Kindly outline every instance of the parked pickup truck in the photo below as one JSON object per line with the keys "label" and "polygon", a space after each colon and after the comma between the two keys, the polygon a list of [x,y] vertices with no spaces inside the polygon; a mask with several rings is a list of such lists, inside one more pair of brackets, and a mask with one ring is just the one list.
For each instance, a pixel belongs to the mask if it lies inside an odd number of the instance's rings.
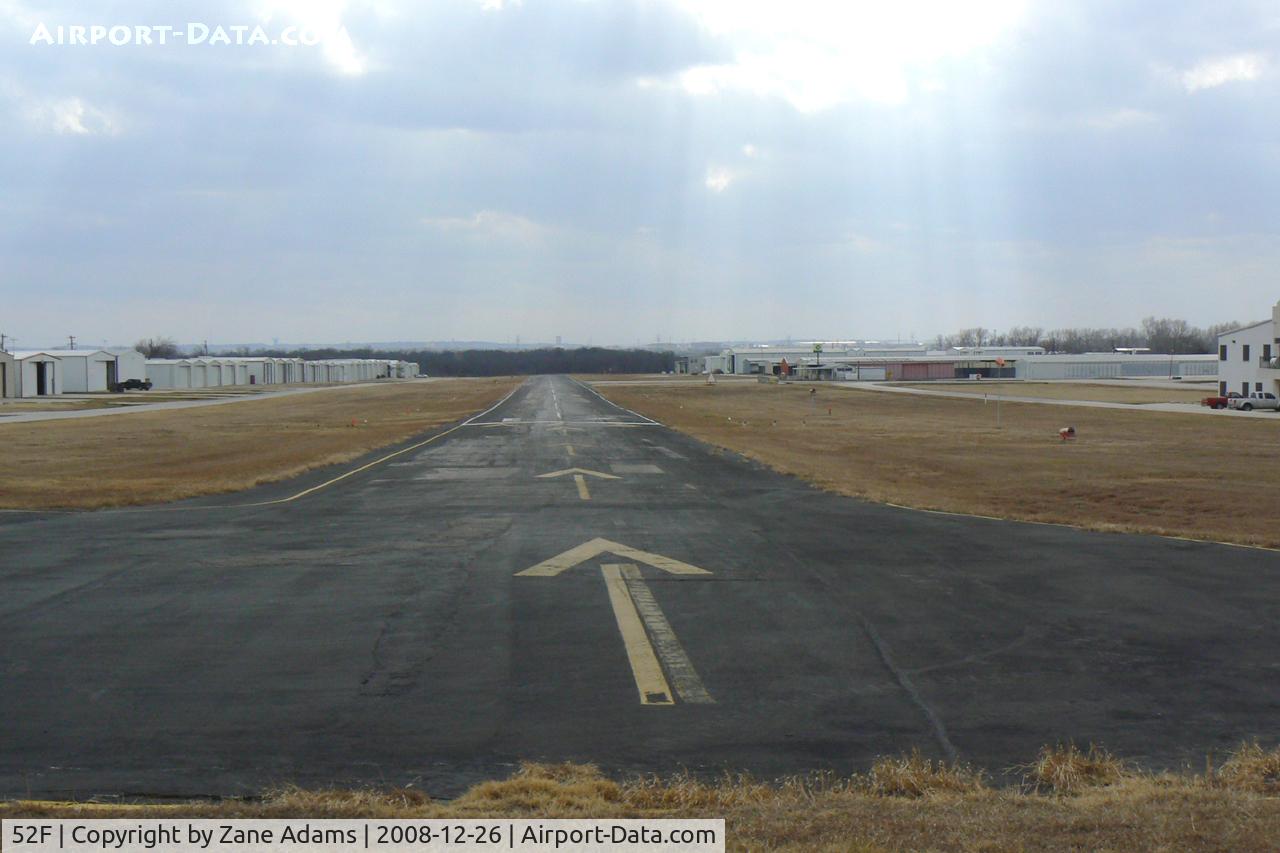
{"label": "parked pickup truck", "polygon": [[150,390],[152,386],[151,380],[142,380],[134,378],[130,378],[119,382],[111,383],[108,390],[112,392],[117,393],[129,390]]}
{"label": "parked pickup truck", "polygon": [[1213,409],[1223,409],[1228,408],[1230,401],[1241,396],[1238,392],[1233,391],[1225,395],[1217,395],[1206,397],[1201,400],[1201,405],[1209,407]]}
{"label": "parked pickup truck", "polygon": [[1247,411],[1258,409],[1280,410],[1280,399],[1272,392],[1253,392],[1247,397],[1237,397],[1228,401],[1228,407],[1232,409]]}

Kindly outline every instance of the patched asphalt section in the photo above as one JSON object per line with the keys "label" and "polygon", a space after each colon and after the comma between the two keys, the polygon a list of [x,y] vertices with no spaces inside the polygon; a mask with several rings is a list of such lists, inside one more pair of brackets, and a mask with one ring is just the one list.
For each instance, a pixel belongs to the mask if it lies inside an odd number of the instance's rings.
{"label": "patched asphalt section", "polygon": [[[240,795],[276,785],[413,785],[443,796],[529,760],[588,760],[617,773],[744,770],[766,777],[820,769],[863,770],[875,756],[914,749],[999,770],[1031,760],[1041,745],[1066,739],[1098,743],[1150,767],[1197,765],[1248,737],[1272,737],[1279,712],[1280,554],[1239,548],[912,512],[829,495],[622,411],[567,377],[540,377],[473,423],[292,502],[254,506],[328,481],[335,471],[207,502],[228,508],[0,517],[0,793],[11,796]],[[635,563],[712,702],[642,705],[601,565]],[[704,569],[708,575],[671,574],[642,561],[601,553],[553,577],[516,574],[595,538]],[[582,475],[589,500],[576,488],[572,468],[615,476]]]}

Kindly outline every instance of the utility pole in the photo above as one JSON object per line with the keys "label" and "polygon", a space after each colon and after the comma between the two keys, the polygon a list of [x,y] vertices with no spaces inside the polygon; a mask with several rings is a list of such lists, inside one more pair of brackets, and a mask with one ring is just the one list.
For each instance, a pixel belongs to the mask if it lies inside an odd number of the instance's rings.
{"label": "utility pole", "polygon": [[5,334],[0,332],[0,351],[7,351],[6,342],[10,338]]}
{"label": "utility pole", "polygon": [[68,346],[69,349],[74,351],[75,347],[76,337],[69,335],[68,338],[69,343]]}

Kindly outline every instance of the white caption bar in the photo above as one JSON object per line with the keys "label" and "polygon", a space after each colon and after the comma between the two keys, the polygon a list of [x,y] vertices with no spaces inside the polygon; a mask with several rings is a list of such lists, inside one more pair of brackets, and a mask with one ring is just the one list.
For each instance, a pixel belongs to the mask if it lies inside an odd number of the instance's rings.
{"label": "white caption bar", "polygon": [[0,849],[28,853],[106,853],[299,853],[336,853],[410,851],[422,852],[471,850],[586,853],[593,851],[684,851],[692,853],[724,853],[725,847],[725,820],[607,820],[446,820],[436,819],[360,820],[232,820],[172,819],[48,820],[6,819],[0,822]]}

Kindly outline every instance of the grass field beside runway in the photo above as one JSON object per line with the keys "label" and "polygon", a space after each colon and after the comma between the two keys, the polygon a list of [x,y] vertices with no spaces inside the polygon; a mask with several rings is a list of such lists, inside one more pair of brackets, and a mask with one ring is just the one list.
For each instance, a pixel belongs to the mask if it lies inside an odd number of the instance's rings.
{"label": "grass field beside runway", "polygon": [[322,466],[343,462],[482,410],[507,394],[520,380],[486,378],[360,386],[294,396],[270,396],[229,405],[135,413],[126,416],[23,423],[0,423],[0,509],[66,508],[85,509],[154,503],[234,491],[289,478]]}
{"label": "grass field beside runway", "polygon": [[[820,384],[682,383],[629,386],[601,384],[598,390],[611,400],[714,445],[737,452],[822,487],[851,496],[921,508],[1023,520],[1070,524],[1093,529],[1153,533],[1280,548],[1280,495],[1274,474],[1280,464],[1280,415],[1275,421],[1052,406],[963,399],[842,389]],[[1075,442],[1060,441],[1058,429],[1070,425],[1078,430]]]}
{"label": "grass field beside runway", "polygon": [[375,819],[725,818],[728,850],[880,851],[901,850],[1274,850],[1280,842],[1280,797],[1276,797],[1280,752],[1246,744],[1224,762],[1201,773],[1143,775],[1104,752],[1066,747],[1047,748],[1025,766],[1021,786],[994,788],[975,769],[937,764],[915,756],[881,759],[864,775],[794,777],[767,783],[737,776],[710,783],[689,778],[612,780],[590,765],[525,765],[508,779],[480,782],[452,801],[433,801],[426,790],[311,791],[285,789],[257,800],[131,805],[15,802],[0,804],[0,818],[286,818]]}

